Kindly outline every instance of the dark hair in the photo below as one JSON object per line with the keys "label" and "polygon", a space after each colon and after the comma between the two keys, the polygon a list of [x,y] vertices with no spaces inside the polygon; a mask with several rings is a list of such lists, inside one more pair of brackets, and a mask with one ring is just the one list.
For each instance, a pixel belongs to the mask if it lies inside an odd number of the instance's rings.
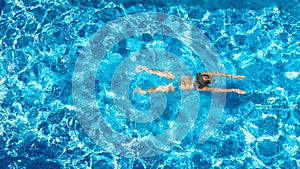
{"label": "dark hair", "polygon": [[[197,83],[199,88],[205,87],[214,82],[214,80],[212,76],[205,74],[198,73],[196,76],[197,82],[195,83]],[[204,78],[204,77],[209,77],[205,79]]]}

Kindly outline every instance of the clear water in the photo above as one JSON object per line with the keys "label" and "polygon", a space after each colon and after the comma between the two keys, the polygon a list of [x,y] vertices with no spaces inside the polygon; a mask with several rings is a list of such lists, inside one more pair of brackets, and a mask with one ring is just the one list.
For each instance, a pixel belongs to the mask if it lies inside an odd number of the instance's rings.
{"label": "clear water", "polygon": [[[197,1],[171,2],[163,1],[156,3],[152,2],[118,1],[112,2],[83,0],[77,1],[70,0],[42,1],[1,1],[0,44],[0,168],[204,168],[300,168],[300,113],[299,109],[300,99],[299,93],[300,47],[300,2],[296,0],[285,2],[256,1],[252,0],[245,3],[238,1],[217,2]],[[201,100],[199,114],[192,129],[182,141],[167,152],[153,157],[138,159],[117,156],[96,145],[85,132],[78,120],[72,98],[72,81],[74,66],[80,51],[89,38],[107,23],[122,16],[140,12],[161,12],[177,16],[204,31],[215,47],[226,73],[246,75],[248,77],[242,81],[227,80],[227,88],[241,88],[248,92],[245,96],[232,93],[226,94],[226,104],[220,123],[211,137],[200,145],[198,138],[207,115],[210,93],[200,93]],[[121,42],[112,49],[112,54],[119,54],[118,57],[106,57],[98,70],[95,89],[97,96],[99,109],[104,111],[104,118],[119,132],[132,137],[152,136],[163,132],[170,127],[172,121],[177,117],[180,103],[180,92],[166,94],[166,110],[157,120],[145,125],[131,122],[124,118],[117,118],[117,112],[111,99],[110,86],[113,71],[121,61],[135,52],[150,46],[155,46],[168,49],[182,58],[193,73],[206,71],[202,64],[182,43],[167,37],[157,35],[152,37],[146,35],[142,37],[131,37]],[[131,91],[137,86],[142,85],[150,87],[159,84],[168,84],[166,80],[144,73],[135,76],[130,85]],[[150,95],[133,95],[130,91],[129,98],[135,108],[145,112],[150,106]]]}

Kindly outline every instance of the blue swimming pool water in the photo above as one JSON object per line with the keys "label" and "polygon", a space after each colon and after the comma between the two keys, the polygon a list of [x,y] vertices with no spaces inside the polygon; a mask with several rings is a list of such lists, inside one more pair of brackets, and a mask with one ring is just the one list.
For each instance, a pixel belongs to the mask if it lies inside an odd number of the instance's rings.
{"label": "blue swimming pool water", "polygon": [[[299,86],[300,55],[300,2],[296,0],[287,2],[275,1],[216,1],[212,2],[202,1],[195,2],[189,1],[178,2],[160,1],[141,2],[122,0],[113,2],[84,0],[52,1],[6,1],[0,0],[1,15],[0,28],[0,120],[0,168],[300,168],[300,162],[300,136]],[[226,73],[244,75],[248,77],[241,81],[226,79],[226,88],[240,88],[246,91],[247,95],[227,94],[225,107],[219,124],[210,138],[202,144],[198,142],[209,109],[211,94],[204,92],[199,94],[200,102],[194,103],[200,106],[195,123],[184,139],[169,150],[156,156],[139,159],[122,157],[110,152],[107,147],[97,146],[83,128],[77,116],[72,96],[72,81],[74,68],[80,52],[91,37],[106,24],[118,18],[141,12],[161,12],[179,17],[202,30],[214,46]],[[110,89],[115,70],[120,63],[141,50],[156,47],[167,50],[178,55],[193,73],[206,71],[205,67],[193,52],[183,42],[161,35],[145,35],[130,37],[115,45],[100,63],[95,84],[97,103],[106,121],[118,132],[134,138],[159,135],[172,126],[184,101],[178,91],[165,95],[165,108],[157,120],[146,124],[136,123],[118,115],[113,98],[117,96]],[[133,75],[128,88],[129,93],[128,97],[134,108],[140,111],[148,111],[151,106],[150,95],[137,95],[132,91],[138,86],[151,87],[160,84],[168,84],[168,80],[144,73]],[[170,70],[173,64],[169,63],[165,68]]]}

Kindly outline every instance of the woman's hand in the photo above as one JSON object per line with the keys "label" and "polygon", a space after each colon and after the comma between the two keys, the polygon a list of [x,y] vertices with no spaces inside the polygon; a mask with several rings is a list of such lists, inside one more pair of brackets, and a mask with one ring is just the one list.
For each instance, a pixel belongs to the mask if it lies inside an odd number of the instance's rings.
{"label": "woman's hand", "polygon": [[232,89],[232,92],[235,92],[239,94],[246,94],[246,92],[240,89]]}
{"label": "woman's hand", "polygon": [[231,77],[239,80],[241,80],[247,77],[245,76],[233,76]]}

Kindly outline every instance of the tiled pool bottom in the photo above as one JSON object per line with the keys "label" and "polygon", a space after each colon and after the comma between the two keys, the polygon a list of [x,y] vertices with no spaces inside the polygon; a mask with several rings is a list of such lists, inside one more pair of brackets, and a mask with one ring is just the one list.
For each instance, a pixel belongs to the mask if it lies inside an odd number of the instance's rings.
{"label": "tiled pool bottom", "polygon": [[[95,8],[90,5],[77,5],[73,2],[57,1],[53,2],[21,1],[8,1],[2,10],[0,26],[1,49],[0,56],[0,168],[227,168],[300,168],[299,138],[300,132],[299,90],[300,84],[299,77],[300,63],[299,54],[300,26],[298,17],[273,5],[254,10],[245,9],[215,9],[206,10],[196,6],[192,7],[182,5],[170,6],[141,5],[132,3],[123,6],[105,2]],[[227,87],[238,87],[246,90],[248,95],[227,94],[224,113],[219,125],[212,137],[203,144],[199,144],[197,138],[199,132],[197,127],[198,121],[193,129],[182,142],[170,151],[158,156],[142,159],[130,159],[116,156],[95,145],[83,131],[77,119],[72,100],[71,84],[73,69],[81,46],[98,30],[106,23],[126,14],[140,12],[162,12],[178,16],[205,31],[217,50],[227,73],[246,75],[246,79],[239,82],[227,80]],[[295,1],[294,5],[299,7],[299,2]]]}

